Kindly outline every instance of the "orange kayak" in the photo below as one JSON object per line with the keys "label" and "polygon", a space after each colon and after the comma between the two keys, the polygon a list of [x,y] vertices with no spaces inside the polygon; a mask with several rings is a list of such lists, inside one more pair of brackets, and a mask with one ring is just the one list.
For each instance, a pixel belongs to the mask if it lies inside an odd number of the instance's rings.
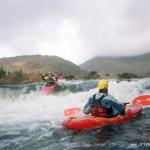
{"label": "orange kayak", "polygon": [[114,124],[116,124],[129,121],[133,119],[141,114],[142,106],[140,105],[130,105],[128,106],[127,106],[126,110],[126,114],[123,116],[119,116],[112,118],[106,118],[90,116],[89,115],[80,117],[70,117],[66,119],[62,122],[63,127],[68,129],[75,130],[82,130],[98,128],[98,127]]}

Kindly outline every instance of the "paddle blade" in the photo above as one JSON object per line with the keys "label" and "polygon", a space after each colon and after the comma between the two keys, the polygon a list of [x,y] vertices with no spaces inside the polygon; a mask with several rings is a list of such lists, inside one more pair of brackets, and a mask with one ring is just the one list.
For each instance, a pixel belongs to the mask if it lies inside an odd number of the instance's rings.
{"label": "paddle blade", "polygon": [[81,112],[81,109],[76,107],[77,108],[70,108],[65,110],[64,113],[65,116],[74,116],[78,113]]}
{"label": "paddle blade", "polygon": [[139,96],[134,99],[133,98],[132,104],[135,105],[141,105],[145,106],[150,105],[150,95],[143,95]]}

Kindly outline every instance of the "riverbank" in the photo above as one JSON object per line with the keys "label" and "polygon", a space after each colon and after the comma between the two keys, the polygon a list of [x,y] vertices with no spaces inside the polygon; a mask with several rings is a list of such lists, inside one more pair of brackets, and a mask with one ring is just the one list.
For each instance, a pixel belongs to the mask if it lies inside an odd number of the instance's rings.
{"label": "riverbank", "polygon": [[[0,70],[0,85],[17,84],[25,84],[30,83],[41,82],[42,80],[42,73],[38,72],[25,73],[21,70],[19,70],[11,72],[6,72],[2,67]],[[90,80],[107,79],[125,80],[130,80],[134,79],[145,78],[145,76],[143,77],[139,76],[135,74],[129,73],[121,73],[116,75],[114,74],[102,74],[96,72],[96,71],[92,71],[86,74],[80,75],[73,75],[69,74],[65,75],[65,79],[68,80]],[[148,75],[147,77],[149,77]]]}

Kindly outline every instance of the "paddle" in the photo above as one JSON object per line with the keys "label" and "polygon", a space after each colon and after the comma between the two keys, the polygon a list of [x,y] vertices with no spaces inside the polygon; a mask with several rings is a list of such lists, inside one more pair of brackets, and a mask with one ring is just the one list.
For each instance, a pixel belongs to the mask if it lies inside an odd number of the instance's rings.
{"label": "paddle", "polygon": [[150,105],[150,95],[142,95],[140,96],[139,96],[133,99],[132,102],[133,105],[140,105],[145,106]]}
{"label": "paddle", "polygon": [[74,116],[78,113],[82,111],[82,109],[77,107],[72,108],[66,109],[65,110],[64,112],[65,116]]}
{"label": "paddle", "polygon": [[126,106],[127,104],[131,104],[129,102],[126,102],[122,104]]}

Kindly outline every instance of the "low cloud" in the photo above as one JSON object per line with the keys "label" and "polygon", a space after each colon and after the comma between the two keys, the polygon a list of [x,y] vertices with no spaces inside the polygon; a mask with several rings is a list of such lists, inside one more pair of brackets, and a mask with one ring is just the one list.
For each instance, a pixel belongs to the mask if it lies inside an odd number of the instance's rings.
{"label": "low cloud", "polygon": [[80,1],[76,0],[54,0],[56,1],[48,0],[6,0],[1,2],[0,9],[0,51],[1,57],[29,54],[40,54],[57,55],[78,64],[83,62],[88,59],[98,55],[105,56],[133,55],[150,52],[150,45],[149,41],[150,37],[150,0],[100,0],[84,0]]}

